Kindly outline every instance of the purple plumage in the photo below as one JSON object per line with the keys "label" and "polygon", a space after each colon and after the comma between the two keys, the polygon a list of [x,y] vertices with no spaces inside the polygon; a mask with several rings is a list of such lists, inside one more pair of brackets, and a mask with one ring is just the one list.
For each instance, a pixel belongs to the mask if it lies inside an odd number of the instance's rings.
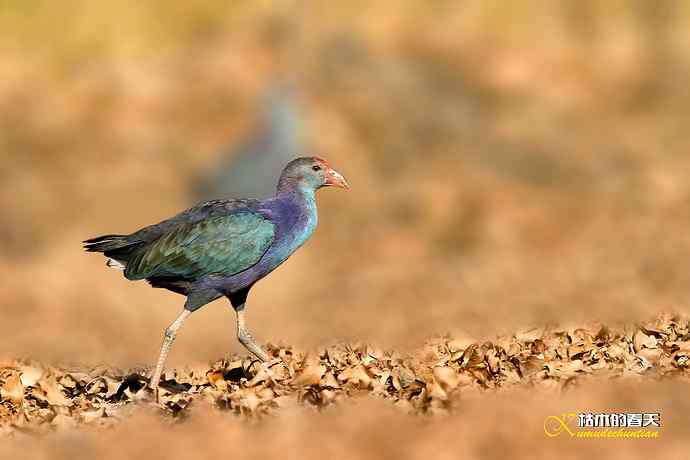
{"label": "purple plumage", "polygon": [[280,265],[310,237],[317,225],[317,211],[314,192],[324,186],[348,187],[347,182],[322,159],[315,157],[304,157],[291,161],[281,173],[275,197],[263,200],[215,200],[200,204],[160,223],[146,227],[129,235],[107,235],[85,241],[86,251],[101,252],[108,258],[108,265],[122,269],[126,278],[132,280],[146,279],[152,286],[167,289],[187,297],[183,311],[166,330],[158,362],[150,382],[152,388],[157,389],[164,362],[178,329],[191,313],[206,304],[223,296],[228,297],[237,314],[237,333],[239,341],[251,352],[264,362],[271,358],[252,337],[246,326],[244,313],[247,295],[252,286]]}

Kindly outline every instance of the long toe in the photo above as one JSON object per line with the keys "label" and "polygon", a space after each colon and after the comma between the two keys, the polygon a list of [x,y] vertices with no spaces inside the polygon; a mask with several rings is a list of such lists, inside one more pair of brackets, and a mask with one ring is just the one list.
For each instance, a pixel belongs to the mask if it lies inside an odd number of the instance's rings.
{"label": "long toe", "polygon": [[255,356],[259,359],[264,363],[268,363],[271,359],[270,355],[262,348],[257,346],[257,350],[251,350]]}

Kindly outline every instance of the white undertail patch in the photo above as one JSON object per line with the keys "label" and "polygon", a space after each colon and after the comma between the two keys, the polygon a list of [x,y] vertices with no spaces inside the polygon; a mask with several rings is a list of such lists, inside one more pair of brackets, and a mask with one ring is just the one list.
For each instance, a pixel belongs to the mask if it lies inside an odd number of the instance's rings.
{"label": "white undertail patch", "polygon": [[125,270],[125,265],[118,261],[113,259],[109,258],[106,263],[107,266],[116,269],[121,270]]}

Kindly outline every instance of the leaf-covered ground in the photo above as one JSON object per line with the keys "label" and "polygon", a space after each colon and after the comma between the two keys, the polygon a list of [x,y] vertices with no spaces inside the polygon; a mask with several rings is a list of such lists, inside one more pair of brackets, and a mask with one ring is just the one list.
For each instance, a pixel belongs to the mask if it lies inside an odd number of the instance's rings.
{"label": "leaf-covered ground", "polygon": [[147,385],[147,372],[143,369],[124,371],[103,366],[92,368],[50,367],[33,360],[14,360],[0,363],[0,434],[13,436],[79,426],[108,427],[125,420],[135,407],[146,405],[165,418],[183,421],[193,411],[216,411],[257,419],[292,406],[300,405],[320,409],[351,398],[367,395],[387,401],[408,413],[436,415],[455,412],[460,406],[463,396],[481,394],[518,386],[547,391],[564,389],[588,379],[606,380],[624,378],[687,380],[690,354],[690,324],[689,319],[668,314],[643,324],[609,327],[599,324],[578,328],[557,328],[534,329],[481,343],[444,337],[430,340],[421,348],[407,355],[359,344],[336,344],[309,354],[287,348],[271,348],[274,360],[264,365],[249,359],[223,359],[210,365],[167,371],[158,405]]}

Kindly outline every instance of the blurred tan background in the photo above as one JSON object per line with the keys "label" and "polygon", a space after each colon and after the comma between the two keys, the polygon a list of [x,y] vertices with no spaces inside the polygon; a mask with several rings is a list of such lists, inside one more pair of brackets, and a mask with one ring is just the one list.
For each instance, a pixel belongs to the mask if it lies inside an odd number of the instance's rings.
{"label": "blurred tan background", "polygon": [[[150,365],[158,350],[162,331],[180,311],[183,297],[123,280],[120,273],[106,268],[102,257],[81,252],[80,240],[106,233],[128,233],[172,215],[193,203],[192,182],[219,161],[225,146],[242,142],[256,126],[262,97],[281,78],[294,83],[305,122],[307,153],[325,157],[351,181],[350,193],[328,190],[319,193],[320,227],[306,246],[251,292],[248,323],[261,340],[307,348],[345,338],[410,350],[435,333],[480,338],[552,322],[567,324],[593,320],[634,322],[662,311],[687,312],[690,281],[690,154],[690,91],[690,3],[668,1],[436,2],[227,2],[211,0],[130,2],[67,0],[63,2],[9,1],[0,4],[0,294],[3,326],[0,354],[115,365]],[[168,364],[202,362],[241,350],[234,337],[234,315],[224,299],[197,312],[179,335]]]}

